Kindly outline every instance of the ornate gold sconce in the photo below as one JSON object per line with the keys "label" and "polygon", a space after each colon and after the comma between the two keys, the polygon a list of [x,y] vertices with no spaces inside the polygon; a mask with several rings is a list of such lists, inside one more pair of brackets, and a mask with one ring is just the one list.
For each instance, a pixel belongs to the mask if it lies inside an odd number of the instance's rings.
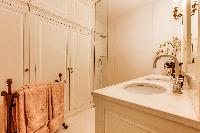
{"label": "ornate gold sconce", "polygon": [[194,1],[194,4],[192,4],[191,15],[191,16],[195,15],[195,14],[198,9],[198,1]]}
{"label": "ornate gold sconce", "polygon": [[174,7],[173,16],[175,20],[177,20],[181,18],[182,16],[183,18],[183,15],[180,11],[179,13],[178,7]]}

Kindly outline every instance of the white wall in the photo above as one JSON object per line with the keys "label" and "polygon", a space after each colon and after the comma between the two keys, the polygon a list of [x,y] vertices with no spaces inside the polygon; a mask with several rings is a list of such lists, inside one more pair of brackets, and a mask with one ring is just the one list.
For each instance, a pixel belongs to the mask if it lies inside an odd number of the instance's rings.
{"label": "white wall", "polygon": [[107,73],[106,78],[104,82],[108,85],[128,80],[148,74],[152,72],[153,57],[155,52],[159,46],[161,42],[171,40],[173,36],[180,36],[179,29],[179,21],[175,21],[172,15],[173,11],[173,7],[172,3],[168,0],[157,0],[152,3],[143,6],[125,13],[117,18],[109,20],[109,47],[108,52],[109,50],[107,69]]}

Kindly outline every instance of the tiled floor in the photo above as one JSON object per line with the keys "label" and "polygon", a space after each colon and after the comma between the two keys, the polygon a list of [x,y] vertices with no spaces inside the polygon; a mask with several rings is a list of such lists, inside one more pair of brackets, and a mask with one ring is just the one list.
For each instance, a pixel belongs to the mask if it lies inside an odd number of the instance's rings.
{"label": "tiled floor", "polygon": [[63,129],[64,128],[59,129],[56,133],[95,133],[95,110],[96,109],[93,108],[89,109],[71,118],[67,121],[68,126],[69,126],[67,130]]}

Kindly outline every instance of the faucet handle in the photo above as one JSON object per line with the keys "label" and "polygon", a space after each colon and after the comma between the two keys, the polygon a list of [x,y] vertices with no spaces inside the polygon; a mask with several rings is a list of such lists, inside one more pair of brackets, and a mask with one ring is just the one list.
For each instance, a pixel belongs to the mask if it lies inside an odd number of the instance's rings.
{"label": "faucet handle", "polygon": [[184,82],[184,78],[186,78],[182,75],[179,75],[179,79],[181,86],[181,88],[183,88]]}

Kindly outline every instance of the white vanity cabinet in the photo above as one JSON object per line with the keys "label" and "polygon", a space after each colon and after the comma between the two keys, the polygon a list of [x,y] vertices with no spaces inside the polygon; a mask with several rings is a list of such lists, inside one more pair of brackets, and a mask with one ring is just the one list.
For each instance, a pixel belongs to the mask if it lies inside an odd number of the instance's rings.
{"label": "white vanity cabinet", "polygon": [[[193,122],[195,121],[190,122],[186,118],[186,120],[179,118],[178,117],[173,120],[172,119],[175,115],[174,116],[170,116],[170,114],[166,114],[162,112],[157,112],[157,113],[152,109],[147,107],[145,108],[139,105],[138,105],[119,100],[96,94],[94,94],[95,112],[96,118],[95,116],[96,132],[94,133],[199,133],[200,131],[200,127],[198,122]],[[164,116],[169,115],[167,118]],[[178,121],[182,121],[181,123],[177,122]]]}
{"label": "white vanity cabinet", "polygon": [[92,81],[93,76],[92,71],[92,42],[91,35],[90,35],[79,33],[75,31],[71,31],[69,43],[69,58],[68,58],[70,61],[68,65],[68,68],[70,76],[70,85],[69,83],[70,89],[70,110],[73,111],[78,110],[82,108],[87,107],[90,105],[91,101]]}
{"label": "white vanity cabinet", "polygon": [[9,78],[13,80],[13,87],[16,87],[21,85],[25,83],[29,83],[29,50],[28,52],[29,46],[28,42],[29,38],[29,35],[25,33],[29,32],[28,31],[28,27],[26,21],[26,12],[28,11],[28,7],[25,6],[20,4],[7,1],[4,0],[0,2],[0,16],[1,20],[0,29],[0,92],[4,90],[7,90],[7,86],[6,81]]}

